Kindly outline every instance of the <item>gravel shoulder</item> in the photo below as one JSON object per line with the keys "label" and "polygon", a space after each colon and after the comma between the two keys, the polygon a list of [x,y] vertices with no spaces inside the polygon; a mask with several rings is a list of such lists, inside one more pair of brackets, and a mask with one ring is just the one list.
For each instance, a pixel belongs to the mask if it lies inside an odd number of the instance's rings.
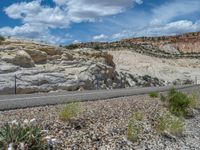
{"label": "gravel shoulder", "polygon": [[[58,112],[62,109],[63,105],[50,106],[4,111],[0,112],[0,124],[14,120],[22,120],[35,118],[39,124],[48,129],[50,134],[57,139],[57,149],[60,150],[134,150],[132,149],[141,150],[175,150],[173,149],[182,150],[200,150],[200,111],[196,110],[196,116],[193,118],[185,120],[185,127],[184,136],[173,139],[157,135],[151,123],[156,119],[157,114],[166,112],[167,111],[158,98],[151,98],[146,95],[141,96],[134,96],[109,99],[101,101],[81,102],[84,112],[69,122],[63,122],[59,119]],[[138,111],[144,113],[144,117],[143,132],[139,137],[138,141],[133,143],[127,139],[127,129],[129,120],[133,113]]]}

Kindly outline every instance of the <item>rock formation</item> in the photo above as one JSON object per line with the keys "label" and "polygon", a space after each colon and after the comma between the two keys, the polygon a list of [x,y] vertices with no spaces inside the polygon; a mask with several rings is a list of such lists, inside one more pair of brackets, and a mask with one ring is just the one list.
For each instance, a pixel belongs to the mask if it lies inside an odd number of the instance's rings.
{"label": "rock formation", "polygon": [[[132,40],[123,40],[118,42],[108,43],[90,43],[68,46],[66,48],[29,41],[13,39],[7,39],[0,43],[0,94],[14,94],[14,86],[15,74],[17,77],[17,93],[29,93],[42,92],[59,91],[66,90],[64,91],[105,89],[122,88],[140,86],[161,86],[171,84],[177,84],[192,83],[195,75],[199,73],[196,69],[200,68],[198,59],[192,59],[199,56],[198,54],[188,53],[185,55],[181,51],[171,44],[154,44],[157,43],[163,43],[161,42],[151,42],[147,39],[145,45],[142,41]],[[178,56],[182,57],[180,58],[177,61]],[[159,57],[155,59],[154,56]]]}
{"label": "rock formation", "polygon": [[5,94],[14,93],[14,79],[15,73],[17,76],[17,93],[23,93],[46,92],[60,90],[65,90],[69,91],[81,89],[103,89],[125,87],[125,83],[122,83],[117,77],[117,73],[115,70],[115,66],[112,55],[111,55],[106,52],[97,51],[88,48],[84,49],[69,50],[62,48],[54,46],[44,45],[36,43],[21,40],[8,39],[0,45],[0,93]]}

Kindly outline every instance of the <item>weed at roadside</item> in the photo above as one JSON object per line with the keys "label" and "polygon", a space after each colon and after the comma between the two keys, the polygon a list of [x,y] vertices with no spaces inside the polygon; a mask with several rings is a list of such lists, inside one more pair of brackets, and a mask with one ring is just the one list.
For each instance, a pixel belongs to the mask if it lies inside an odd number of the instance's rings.
{"label": "weed at roadside", "polygon": [[83,112],[83,109],[80,103],[69,103],[71,104],[66,104],[59,113],[59,118],[63,121],[69,121],[73,118],[75,117],[82,112]]}

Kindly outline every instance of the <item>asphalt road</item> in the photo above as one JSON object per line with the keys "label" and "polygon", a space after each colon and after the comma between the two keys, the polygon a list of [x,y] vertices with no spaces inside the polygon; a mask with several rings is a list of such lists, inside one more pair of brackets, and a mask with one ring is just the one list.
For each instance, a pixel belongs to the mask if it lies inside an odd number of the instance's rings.
{"label": "asphalt road", "polygon": [[[151,92],[163,92],[167,91],[171,88],[173,88],[171,86],[168,86],[164,87],[159,87],[139,88],[118,89],[112,90],[92,90],[94,91],[72,92],[52,93],[43,93],[31,94],[11,95],[6,95],[0,96],[0,111],[5,110],[21,108],[32,107],[48,105],[62,104],[65,103],[81,101],[85,101],[102,100],[112,98],[128,96],[137,95],[147,94]],[[189,92],[196,91],[200,92],[200,85],[188,85],[184,86],[180,86],[174,87],[179,90]]]}

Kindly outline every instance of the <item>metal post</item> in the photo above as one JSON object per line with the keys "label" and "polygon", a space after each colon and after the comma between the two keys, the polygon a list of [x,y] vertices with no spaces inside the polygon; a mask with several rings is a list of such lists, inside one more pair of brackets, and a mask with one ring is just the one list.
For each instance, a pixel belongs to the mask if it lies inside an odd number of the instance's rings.
{"label": "metal post", "polygon": [[195,78],[195,84],[198,84],[198,80],[196,75]]}
{"label": "metal post", "polygon": [[17,80],[16,82],[17,77],[15,73],[15,94],[17,94],[17,82],[16,84]]}

